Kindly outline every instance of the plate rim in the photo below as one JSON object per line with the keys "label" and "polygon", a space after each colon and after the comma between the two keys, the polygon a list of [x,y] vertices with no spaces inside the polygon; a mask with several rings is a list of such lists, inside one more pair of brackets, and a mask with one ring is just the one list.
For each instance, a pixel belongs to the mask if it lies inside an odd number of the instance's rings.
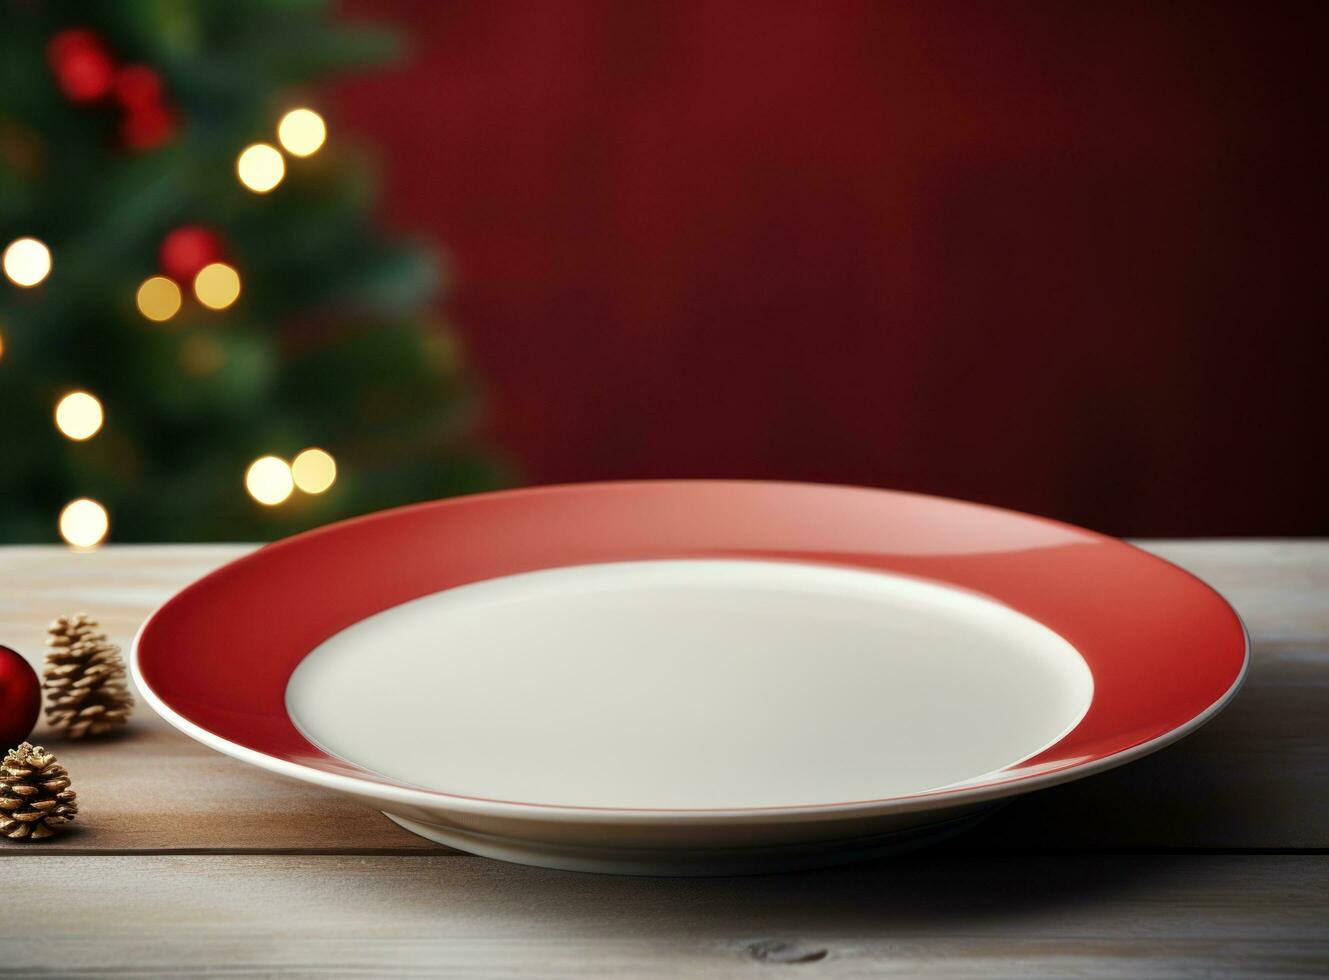
{"label": "plate rim", "polygon": [[[145,700],[166,723],[209,748],[269,772],[374,801],[433,809],[445,808],[480,816],[550,820],[559,822],[644,823],[668,822],[707,824],[719,821],[775,822],[819,820],[913,812],[977,804],[1034,791],[1090,776],[1142,758],[1196,731],[1223,710],[1243,687],[1251,664],[1251,638],[1243,617],[1216,589],[1190,571],[1131,542],[1056,519],[977,502],[906,490],[798,481],[698,479],[598,481],[546,485],[419,502],[373,512],[324,525],[261,546],[193,580],[152,611],[135,632],[128,651],[131,677]],[[177,597],[238,565],[253,562],[272,549],[283,549],[350,525],[385,519],[401,512],[458,505],[472,499],[537,495],[593,488],[666,486],[680,484],[861,490],[961,504],[1061,528],[1125,547],[1188,578],[1223,602],[1240,628],[1243,643],[1240,669],[1229,687],[1207,707],[1168,731],[1099,758],[1064,761],[1042,772],[1011,772],[1003,778],[985,779],[980,785],[944,787],[912,794],[848,802],[708,808],[610,807],[488,799],[411,786],[385,776],[386,782],[326,770],[285,759],[236,743],[194,722],[170,706],[147,681],[142,672],[140,644],[151,623]]]}

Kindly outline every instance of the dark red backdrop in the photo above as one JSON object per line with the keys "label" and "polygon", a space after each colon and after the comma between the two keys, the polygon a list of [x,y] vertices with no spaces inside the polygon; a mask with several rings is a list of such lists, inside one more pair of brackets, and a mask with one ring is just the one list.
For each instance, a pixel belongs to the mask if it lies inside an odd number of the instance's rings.
{"label": "dark red backdrop", "polygon": [[408,68],[352,82],[341,95],[341,126],[377,144],[387,173],[389,221],[436,237],[453,252],[458,280],[450,304],[490,392],[492,433],[536,482],[643,476],[745,476],[835,481],[926,490],[1037,511],[1124,534],[1329,532],[1325,458],[1324,237],[1329,173],[1321,146],[1326,91],[1320,7],[1243,3],[541,2],[363,2],[351,10],[400,23],[415,42]]}

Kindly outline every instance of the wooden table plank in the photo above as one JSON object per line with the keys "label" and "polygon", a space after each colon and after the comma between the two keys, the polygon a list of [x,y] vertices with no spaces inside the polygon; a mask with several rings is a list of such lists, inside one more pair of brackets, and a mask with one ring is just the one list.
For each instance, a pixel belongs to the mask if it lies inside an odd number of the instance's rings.
{"label": "wooden table plank", "polygon": [[801,874],[715,879],[650,879],[549,872],[467,857],[228,856],[20,857],[4,863],[9,894],[23,898],[0,905],[0,938],[6,975],[94,976],[219,973],[234,976],[517,976],[692,977],[749,976],[770,969],[814,976],[1000,976],[1191,977],[1207,975],[1312,976],[1329,962],[1329,857],[1188,855],[1013,857],[934,854]]}
{"label": "wooden table plank", "polygon": [[[198,850],[310,852],[442,852],[446,850],[402,830],[378,813],[333,793],[263,772],[212,751],[175,731],[143,704],[142,697],[124,734],[105,740],[70,741],[41,723],[32,737],[57,754],[71,772],[82,804],[80,818],[44,852],[97,853],[139,850]],[[115,546],[80,554],[58,547],[0,547],[0,642],[19,650],[36,665],[43,655],[46,624],[58,615],[84,610],[98,618],[112,639],[125,648],[146,616],[176,591],[211,570],[254,549],[252,545]],[[24,846],[0,840],[0,856]]]}
{"label": "wooden table plank", "polygon": [[[1108,773],[1018,800],[980,829],[953,842],[958,849],[1292,849],[1329,847],[1329,699],[1329,541],[1154,542],[1147,547],[1194,571],[1221,590],[1246,618],[1255,643],[1254,666],[1246,688],[1231,707],[1200,732],[1150,758]],[[71,768],[84,809],[74,830],[41,846],[43,853],[104,853],[144,850],[400,853],[443,853],[447,850],[409,834],[373,811],[312,787],[275,777],[221,756],[178,734],[141,706],[125,735],[106,742],[70,743],[41,728],[36,735]],[[114,638],[125,645],[145,615],[179,587],[249,548],[245,546],[115,546],[83,555],[52,547],[0,548],[0,641],[40,660],[45,622],[59,614],[85,609],[100,617]],[[0,855],[31,854],[34,847],[0,842]]]}

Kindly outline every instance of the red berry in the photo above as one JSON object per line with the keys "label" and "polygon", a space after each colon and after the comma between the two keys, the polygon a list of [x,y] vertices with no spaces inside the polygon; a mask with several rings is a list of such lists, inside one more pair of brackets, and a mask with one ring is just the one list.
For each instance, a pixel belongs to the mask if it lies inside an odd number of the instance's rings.
{"label": "red berry", "polygon": [[163,86],[160,76],[150,67],[143,65],[128,65],[119,69],[115,76],[114,86],[117,99],[126,108],[131,110],[148,108],[161,105]]}
{"label": "red berry", "polygon": [[15,651],[7,647],[0,646],[0,752],[13,747],[27,739],[36,723],[41,706],[41,684],[35,671],[29,663]]}
{"label": "red berry", "polygon": [[161,244],[159,259],[162,272],[179,282],[191,282],[196,274],[205,266],[224,257],[221,238],[214,231],[202,226],[184,226],[169,233]]}
{"label": "red berry", "polygon": [[61,32],[53,37],[48,46],[47,54],[58,84],[67,97],[74,101],[93,101],[104,97],[111,89],[114,71],[111,59],[100,38],[93,32],[81,29],[72,29]]}

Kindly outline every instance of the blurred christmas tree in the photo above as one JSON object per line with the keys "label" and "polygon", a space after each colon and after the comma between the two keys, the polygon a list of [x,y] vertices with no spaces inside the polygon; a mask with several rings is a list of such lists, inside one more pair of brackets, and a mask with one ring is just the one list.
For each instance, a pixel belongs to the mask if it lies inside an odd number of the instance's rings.
{"label": "blurred christmas tree", "polygon": [[0,541],[95,540],[105,511],[113,540],[264,539],[379,507],[487,488],[501,480],[494,462],[468,442],[476,397],[461,373],[452,336],[426,311],[440,288],[437,260],[425,250],[386,238],[372,227],[372,174],[326,130],[305,86],[331,73],[379,62],[395,53],[390,35],[335,23],[322,3],[243,0],[191,3],[139,0],[81,4],[13,0],[0,6],[0,224],[5,276],[0,282]]}

